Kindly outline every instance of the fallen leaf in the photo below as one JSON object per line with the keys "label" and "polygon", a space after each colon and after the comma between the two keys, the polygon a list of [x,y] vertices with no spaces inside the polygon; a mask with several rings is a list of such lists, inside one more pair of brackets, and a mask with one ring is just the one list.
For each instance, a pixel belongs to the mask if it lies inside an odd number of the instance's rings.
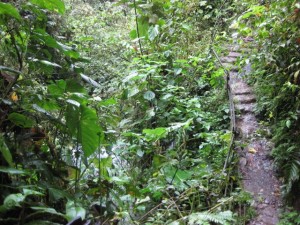
{"label": "fallen leaf", "polygon": [[19,99],[18,98],[18,94],[17,96],[16,92],[12,92],[10,96],[10,98],[13,102],[17,102]]}
{"label": "fallen leaf", "polygon": [[248,150],[249,154],[250,153],[254,154],[258,151],[254,149],[255,148],[250,147]]}

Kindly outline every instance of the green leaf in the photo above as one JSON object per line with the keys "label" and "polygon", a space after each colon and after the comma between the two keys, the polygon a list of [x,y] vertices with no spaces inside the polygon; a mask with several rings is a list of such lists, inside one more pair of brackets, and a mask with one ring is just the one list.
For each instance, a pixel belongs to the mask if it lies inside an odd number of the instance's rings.
{"label": "green leaf", "polygon": [[102,158],[100,159],[100,163],[99,163],[99,159],[95,159],[93,160],[94,166],[99,168],[99,164],[100,165],[100,173],[101,177],[106,178],[104,179],[109,180],[110,178],[108,172],[108,170],[107,169],[112,167],[112,157],[108,157],[106,158]]}
{"label": "green leaf", "polygon": [[8,119],[16,125],[24,128],[29,128],[33,126],[34,126],[35,122],[29,118],[21,114],[17,113],[11,113],[10,115],[9,113]]}
{"label": "green leaf", "polygon": [[0,167],[0,172],[11,174],[23,174],[27,173],[25,171],[13,168]]}
{"label": "green leaf", "polygon": [[148,32],[149,28],[148,17],[141,17],[138,22],[139,30],[139,35],[140,37],[144,37],[148,38]]}
{"label": "green leaf", "polygon": [[37,191],[24,188],[23,191],[24,195],[27,196],[31,195],[40,196],[44,196],[44,194],[40,192]]}
{"label": "green leaf", "polygon": [[47,213],[55,215],[64,216],[64,214],[60,213],[57,212],[54,208],[44,207],[29,207],[32,209],[38,211]]}
{"label": "green leaf", "polygon": [[160,127],[159,128],[151,129],[144,129],[143,132],[146,136],[145,137],[147,141],[155,141],[166,136],[168,132],[166,128]]}
{"label": "green leaf", "polygon": [[148,92],[145,92],[143,97],[145,97],[143,98],[150,101],[153,100],[155,97],[155,93],[151,91],[146,91]]}
{"label": "green leaf", "polygon": [[49,192],[49,196],[52,202],[53,201],[58,201],[56,200],[67,198],[67,199],[71,198],[70,194],[69,194],[63,190],[61,190],[54,188],[50,187],[49,189],[48,187]]}
{"label": "green leaf", "polygon": [[11,167],[13,167],[13,163],[12,156],[9,149],[8,148],[6,144],[2,135],[0,135],[0,151],[2,154],[2,155],[6,161],[9,165]]}
{"label": "green leaf", "polygon": [[64,55],[65,55],[71,58],[75,59],[79,59],[80,55],[80,53],[76,51],[72,50],[65,50],[63,51]]}
{"label": "green leaf", "polygon": [[40,113],[41,113],[47,116],[48,117],[53,118],[51,114],[43,108],[37,105],[38,104],[34,104],[33,103],[32,108]]}
{"label": "green leaf", "polygon": [[187,24],[182,24],[182,26],[183,30],[187,31],[191,30],[191,27]]}
{"label": "green leaf", "polygon": [[73,79],[69,79],[65,82],[67,83],[66,90],[66,92],[79,93],[81,93],[86,94],[86,89],[80,84],[79,84],[77,80]]}
{"label": "green leaf", "polygon": [[63,1],[59,0],[30,0],[30,2],[36,5],[37,5],[42,8],[47,9],[51,11],[54,11],[59,13],[62,14],[65,12],[65,6]]}
{"label": "green leaf", "polygon": [[65,113],[66,123],[66,125],[70,134],[75,137],[77,137],[78,130],[79,126],[78,124],[80,117],[79,119],[80,114],[80,110],[73,104],[69,103],[67,107],[67,109]]}
{"label": "green leaf", "polygon": [[72,47],[65,45],[57,41],[57,43],[61,48],[61,49],[64,54],[65,55],[71,58],[78,59],[80,56],[79,52],[75,51]]}
{"label": "green leaf", "polygon": [[102,130],[98,124],[97,125],[98,118],[95,110],[89,108],[81,105],[80,109],[80,113],[81,115],[79,123],[79,135],[78,135],[80,143],[81,143],[86,157],[90,156],[98,147],[103,139],[103,134]]}
{"label": "green leaf", "polygon": [[70,221],[74,218],[78,216],[79,216],[83,219],[85,219],[86,214],[86,210],[83,208],[79,206],[75,206],[75,203],[72,201],[68,201],[66,205],[66,216],[68,221]]}
{"label": "green leaf", "polygon": [[179,185],[183,182],[190,179],[192,175],[190,171],[183,170],[177,169],[176,168],[171,166],[168,166],[164,168],[165,174],[168,181],[169,182],[173,181],[175,184]]}
{"label": "green leaf", "polygon": [[95,81],[91,78],[81,73],[80,75],[84,81],[85,81],[93,86],[97,88],[101,87],[100,84]]}
{"label": "green leaf", "polygon": [[39,62],[45,65],[50,66],[61,68],[62,68],[59,64],[55,63],[45,60],[39,60]]}
{"label": "green leaf", "polygon": [[18,11],[15,7],[10,4],[6,3],[1,3],[0,1],[0,15],[2,14],[10,16],[15,18],[19,20],[21,20],[21,17]]}
{"label": "green leaf", "polygon": [[99,125],[97,124],[98,118],[95,110],[89,108],[85,106],[76,107],[72,104],[67,107],[65,115],[66,120],[68,129],[73,136],[77,138],[80,143],[81,143],[86,157],[90,156],[97,148],[102,141],[104,136],[103,132]]}
{"label": "green leaf", "polygon": [[47,87],[49,93],[54,96],[59,97],[57,96],[62,96],[64,94],[66,87],[66,81],[64,80],[59,80],[57,81],[56,82],[56,83],[48,85],[48,89]]}
{"label": "green leaf", "polygon": [[4,71],[8,71],[16,74],[20,74],[21,72],[8,67],[2,66],[0,66],[0,70]]}
{"label": "green leaf", "polygon": [[287,120],[286,123],[286,127],[289,128],[291,127],[291,120]]}
{"label": "green leaf", "polygon": [[32,38],[34,38],[38,40],[49,47],[59,49],[61,50],[62,49],[61,47],[55,39],[48,34],[45,30],[41,29],[36,29],[33,31],[33,35]]}
{"label": "green leaf", "polygon": [[152,41],[159,35],[159,25],[154,25],[156,26],[152,26],[150,27],[148,32],[149,36],[149,40]]}
{"label": "green leaf", "polygon": [[19,207],[21,206],[20,203],[22,203],[25,199],[25,195],[21,194],[22,193],[19,193],[15,194],[11,194],[6,197],[4,201],[4,205],[5,207],[10,209],[15,207]]}
{"label": "green leaf", "polygon": [[153,158],[152,164],[155,169],[157,169],[161,167],[166,161],[167,163],[167,158],[165,156],[161,155],[154,155]]}
{"label": "green leaf", "polygon": [[133,31],[130,31],[129,35],[131,39],[136,39],[138,37],[137,32],[136,30],[131,30]]}
{"label": "green leaf", "polygon": [[174,68],[174,73],[175,75],[179,75],[182,71],[182,68]]}
{"label": "green leaf", "polygon": [[207,1],[200,1],[199,4],[200,6],[204,6],[207,5]]}
{"label": "green leaf", "polygon": [[111,98],[109,99],[107,99],[100,102],[99,103],[98,105],[101,106],[108,106],[117,104],[117,101],[115,99]]}
{"label": "green leaf", "polygon": [[[51,98],[53,99],[43,99],[38,102],[37,101],[38,106],[48,111],[54,110],[58,110],[61,109],[61,108],[57,102],[56,102],[55,98]],[[52,96],[55,97],[60,97],[58,96]]]}

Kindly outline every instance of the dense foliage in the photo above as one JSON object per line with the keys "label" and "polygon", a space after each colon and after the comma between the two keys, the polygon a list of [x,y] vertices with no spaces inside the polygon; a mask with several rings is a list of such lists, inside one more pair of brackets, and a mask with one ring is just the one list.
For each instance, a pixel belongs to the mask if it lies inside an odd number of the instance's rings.
{"label": "dense foliage", "polygon": [[143,0],[97,1],[65,0],[19,0],[12,3],[0,2],[0,84],[1,88],[0,133],[0,224],[65,224],[77,217],[96,223],[111,224],[243,224],[251,215],[248,195],[239,189],[234,160],[224,169],[224,162],[229,151],[231,136],[229,129],[229,111],[223,77],[224,73],[210,53],[211,46],[218,50],[229,39],[227,27],[232,18],[237,18],[232,26],[243,36],[253,36],[258,52],[253,52],[253,67],[256,71],[251,78],[256,84],[259,99],[258,112],[274,126],[275,158],[286,181],[285,189],[287,193],[298,188],[299,172],[299,151],[298,94],[299,84],[298,45],[299,5],[289,1],[275,1],[271,4],[253,1]]}

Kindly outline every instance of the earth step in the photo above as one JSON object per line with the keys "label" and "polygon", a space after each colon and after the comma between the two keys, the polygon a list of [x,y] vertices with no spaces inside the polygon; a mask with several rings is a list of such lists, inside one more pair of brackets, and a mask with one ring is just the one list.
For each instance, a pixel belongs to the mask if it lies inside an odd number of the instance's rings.
{"label": "earth step", "polygon": [[234,46],[230,46],[230,50],[232,51],[236,51],[236,52],[240,50],[240,47],[237,45],[232,45]]}
{"label": "earth step", "polygon": [[241,56],[241,53],[232,51],[232,53],[231,51],[228,55],[228,57],[235,57],[236,58]]}
{"label": "earth step", "polygon": [[243,53],[250,53],[251,51],[252,50],[246,47],[236,46],[230,46],[230,51],[234,52]]}
{"label": "earth step", "polygon": [[232,63],[236,61],[236,58],[232,57],[222,57],[221,60],[221,62],[228,63]]}
{"label": "earth step", "polygon": [[230,82],[230,87],[232,91],[233,95],[247,95],[252,94],[252,91],[250,87],[244,83],[242,82],[232,82],[231,84]]}
{"label": "earth step", "polygon": [[233,94],[237,96],[240,95],[251,95],[252,93],[251,89],[245,88],[247,89],[239,90],[233,90]]}
{"label": "earth step", "polygon": [[251,51],[251,49],[247,48],[239,48],[239,52],[244,53],[250,53]]}
{"label": "earth step", "polygon": [[242,113],[248,113],[253,112],[253,110],[255,106],[255,104],[253,103],[248,103],[246,104],[236,104],[236,109],[240,111]]}
{"label": "earth step", "polygon": [[244,103],[254,103],[256,100],[254,95],[250,94],[244,94],[242,95],[237,95],[233,98],[235,102]]}
{"label": "earth step", "polygon": [[239,68],[231,63],[225,63],[227,62],[221,64],[228,70],[235,71],[237,72],[239,69]]}

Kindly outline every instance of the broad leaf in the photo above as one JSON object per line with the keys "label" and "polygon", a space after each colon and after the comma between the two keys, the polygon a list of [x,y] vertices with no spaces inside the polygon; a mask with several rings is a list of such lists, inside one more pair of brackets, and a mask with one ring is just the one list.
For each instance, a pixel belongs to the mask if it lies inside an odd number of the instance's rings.
{"label": "broad leaf", "polygon": [[51,95],[55,96],[59,97],[57,96],[62,96],[64,93],[66,89],[66,82],[63,80],[59,80],[54,84],[52,84],[48,85],[48,91]]}
{"label": "broad leaf", "polygon": [[167,181],[169,182],[173,182],[172,181],[176,184],[179,185],[183,182],[190,179],[192,174],[190,173],[192,172],[184,170],[176,169],[177,168],[170,166],[168,166],[164,168],[165,173]]}
{"label": "broad leaf", "polygon": [[65,11],[65,6],[63,1],[59,0],[30,0],[30,2],[41,7],[42,8],[47,9],[51,11],[55,11],[61,14],[63,14]]}
{"label": "broad leaf", "polygon": [[168,132],[166,128],[160,127],[159,128],[151,129],[144,129],[143,132],[145,135],[146,140],[149,141],[155,141],[166,136]]}
{"label": "broad leaf", "polygon": [[10,4],[6,3],[1,3],[0,1],[0,15],[2,14],[10,16],[15,18],[19,20],[21,20],[21,17],[18,11],[15,7]]}
{"label": "broad leaf", "polygon": [[61,68],[62,68],[59,64],[45,60],[39,60],[39,62],[45,65],[50,66]]}
{"label": "broad leaf", "polygon": [[6,144],[2,135],[0,135],[0,151],[2,154],[2,155],[6,161],[9,165],[11,167],[13,167],[13,163],[12,156],[9,149],[8,148]]}
{"label": "broad leaf", "polygon": [[29,128],[35,125],[34,121],[27,117],[21,114],[17,113],[11,113],[10,115],[9,113],[8,119],[16,125],[24,128]]}
{"label": "broad leaf", "polygon": [[153,26],[152,25],[149,29],[148,34],[149,32],[148,37],[149,35],[149,40],[152,41],[159,35],[159,26],[157,25]]}
{"label": "broad leaf", "polygon": [[29,190],[31,189],[24,188],[23,191],[24,195],[27,196],[31,195],[40,196],[44,196],[44,193],[39,192],[34,190]]}
{"label": "broad leaf", "polygon": [[66,92],[79,93],[81,93],[86,94],[86,90],[83,86],[79,84],[77,80],[72,79],[68,79],[67,82],[66,88]]}
{"label": "broad leaf", "polygon": [[0,66],[0,70],[4,71],[8,71],[16,74],[20,74],[21,72],[8,67],[2,66]]}
{"label": "broad leaf", "polygon": [[23,174],[27,173],[25,171],[13,168],[0,167],[0,172],[11,174]]}
{"label": "broad leaf", "polygon": [[66,214],[68,221],[69,221],[78,216],[79,216],[83,219],[85,219],[86,214],[86,210],[83,208],[79,206],[75,205],[76,204],[72,201],[68,201],[66,205]]}
{"label": "broad leaf", "polygon": [[19,204],[22,203],[25,199],[26,196],[20,193],[16,193],[18,194],[11,194],[6,197],[4,201],[4,206],[8,208],[18,207],[22,206]]}
{"label": "broad leaf", "polygon": [[35,36],[31,37],[37,39],[41,42],[49,47],[58,49],[62,49],[58,42],[45,31],[46,30],[40,29],[36,29],[33,31],[33,35]]}
{"label": "broad leaf", "polygon": [[65,116],[67,122],[67,126],[71,134],[78,139],[79,143],[81,143],[86,157],[90,156],[96,150],[100,143],[103,139],[103,132],[99,125],[97,124],[98,118],[95,110],[89,108],[85,106],[76,107],[72,104],[68,106]]}
{"label": "broad leaf", "polygon": [[139,34],[140,38],[143,37],[144,37],[148,38],[148,34],[149,26],[148,17],[141,17],[138,22],[139,30]]}
{"label": "broad leaf", "polygon": [[144,93],[144,99],[149,100],[149,101],[154,99],[155,97],[155,93],[151,91],[148,91]]}
{"label": "broad leaf", "polygon": [[136,29],[132,30],[129,34],[130,38],[132,39],[136,39],[138,37]]}
{"label": "broad leaf", "polygon": [[98,119],[96,112],[96,111],[84,106],[80,106],[80,113],[81,115],[79,123],[79,135],[78,135],[80,143],[82,144],[83,150],[85,154],[87,157],[91,155],[95,151],[102,141],[103,139],[103,133],[100,127],[97,123]]}
{"label": "broad leaf", "polygon": [[99,84],[91,78],[81,73],[80,75],[84,81],[85,81],[95,87],[99,87],[97,88],[101,87],[100,84]]}
{"label": "broad leaf", "polygon": [[58,189],[50,187],[49,189],[48,187],[49,194],[49,198],[50,196],[51,201],[58,201],[56,200],[67,198],[67,199],[71,198],[70,194],[66,192],[63,190]]}
{"label": "broad leaf", "polygon": [[[104,158],[100,159],[100,163],[98,158],[93,160],[94,166],[99,168],[100,170],[100,173],[101,177],[102,177],[107,180],[110,178],[108,172],[108,170],[107,169],[112,167],[112,157],[106,157],[108,158]],[[100,165],[100,168],[99,167]]]}
{"label": "broad leaf", "polygon": [[100,102],[99,103],[98,105],[101,106],[108,106],[117,104],[117,101],[113,98],[109,98],[111,99],[107,99]]}
{"label": "broad leaf", "polygon": [[32,209],[38,211],[47,213],[61,216],[65,216],[61,213],[58,213],[54,208],[42,207],[29,207]]}

